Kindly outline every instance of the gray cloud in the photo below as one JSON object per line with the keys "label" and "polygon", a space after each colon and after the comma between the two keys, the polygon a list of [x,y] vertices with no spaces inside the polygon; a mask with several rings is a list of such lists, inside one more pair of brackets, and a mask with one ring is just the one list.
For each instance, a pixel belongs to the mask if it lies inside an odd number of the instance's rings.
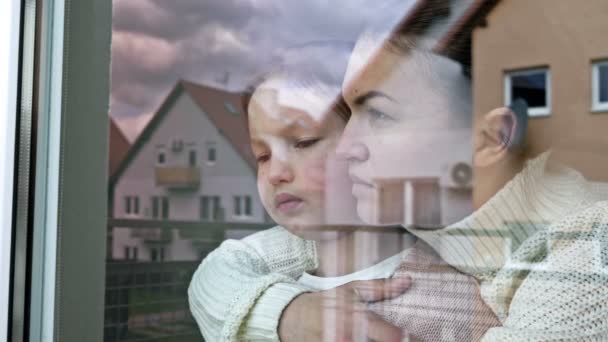
{"label": "gray cloud", "polygon": [[[336,0],[330,3],[324,0],[114,0],[113,26],[111,112],[114,117],[131,117],[153,112],[177,80],[183,79],[236,89],[242,88],[256,75],[274,61],[273,57],[291,47],[313,41],[332,40],[354,40],[366,24],[393,22],[407,11],[412,0],[382,0],[378,2],[359,0]],[[225,73],[230,73],[230,83],[226,85],[219,84],[217,80],[224,77]]]}

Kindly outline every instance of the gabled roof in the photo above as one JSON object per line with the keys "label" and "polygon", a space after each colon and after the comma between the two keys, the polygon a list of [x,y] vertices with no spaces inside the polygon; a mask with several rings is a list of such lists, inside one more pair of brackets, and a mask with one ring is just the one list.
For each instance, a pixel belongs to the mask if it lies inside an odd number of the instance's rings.
{"label": "gabled roof", "polygon": [[459,61],[466,65],[470,65],[471,61],[471,37],[473,29],[479,25],[485,25],[485,20],[488,14],[493,10],[500,0],[475,0],[463,14],[454,24],[438,43],[434,49],[437,52]]}
{"label": "gabled roof", "polygon": [[109,161],[108,165],[109,169],[109,178],[115,173],[119,166],[121,162],[127,154],[130,148],[130,144],[120,129],[112,118],[110,116],[109,139]]}
{"label": "gabled roof", "polygon": [[[110,180],[110,189],[112,189],[122,174],[127,168],[163,121],[182,94],[188,94],[201,111],[201,115],[206,115],[219,131],[228,141],[251,168],[255,170],[255,160],[249,146],[249,135],[246,115],[242,111],[242,98],[243,94],[230,92],[182,80],[177,82],[160,106],[150,121],[139,135],[113,175]],[[235,113],[230,111],[235,109]]]}

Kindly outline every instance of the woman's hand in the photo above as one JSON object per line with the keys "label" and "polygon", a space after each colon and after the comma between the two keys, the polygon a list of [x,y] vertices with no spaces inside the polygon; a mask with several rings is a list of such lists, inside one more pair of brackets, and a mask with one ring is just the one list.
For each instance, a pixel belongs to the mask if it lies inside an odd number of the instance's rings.
{"label": "woman's hand", "polygon": [[374,302],[391,299],[399,296],[407,290],[411,283],[411,278],[396,278],[394,279],[381,279],[365,281],[355,281],[330,290],[311,293],[305,293],[295,298],[283,312],[279,325],[279,337],[283,342],[302,341],[319,341],[323,340],[336,341],[350,341],[369,340],[385,342],[402,341],[407,333],[385,321],[367,308],[367,304]]}

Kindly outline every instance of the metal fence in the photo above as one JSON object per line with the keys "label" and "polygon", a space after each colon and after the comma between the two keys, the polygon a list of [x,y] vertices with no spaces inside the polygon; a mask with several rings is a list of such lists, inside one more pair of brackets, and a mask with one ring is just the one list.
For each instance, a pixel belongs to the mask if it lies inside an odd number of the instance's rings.
{"label": "metal fence", "polygon": [[[203,341],[202,337],[189,310],[187,299],[187,289],[195,269],[206,255],[222,243],[230,231],[253,232],[268,228],[272,223],[259,224],[219,222],[215,221],[199,222],[116,219],[111,219],[108,223],[108,256],[106,266],[104,342],[125,341],[139,342],[150,341]],[[130,260],[112,258],[113,229],[127,227],[131,231],[130,237],[140,239],[144,245],[167,245],[172,243],[172,232],[177,231],[181,239],[185,239],[193,243],[200,251],[191,261],[173,261],[169,258],[165,260]]]}

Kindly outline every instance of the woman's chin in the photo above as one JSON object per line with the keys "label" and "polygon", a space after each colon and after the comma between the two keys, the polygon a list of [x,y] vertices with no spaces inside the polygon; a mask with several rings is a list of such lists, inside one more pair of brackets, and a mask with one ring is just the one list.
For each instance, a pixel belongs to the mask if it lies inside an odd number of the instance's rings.
{"label": "woman's chin", "polygon": [[376,218],[375,212],[371,206],[367,203],[364,201],[358,200],[357,203],[356,208],[357,214],[362,221],[367,224],[374,225],[378,223],[377,216]]}

